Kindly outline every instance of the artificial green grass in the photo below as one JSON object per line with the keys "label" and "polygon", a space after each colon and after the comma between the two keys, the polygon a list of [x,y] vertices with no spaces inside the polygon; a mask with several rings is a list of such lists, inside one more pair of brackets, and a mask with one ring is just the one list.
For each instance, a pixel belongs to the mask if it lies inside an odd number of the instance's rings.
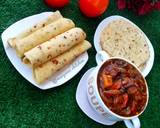
{"label": "artificial green grass", "polygon": [[[90,68],[96,65],[95,60],[95,56],[96,52],[94,46],[88,51],[89,55],[89,61],[81,71],[73,78],[62,86],[45,91],[41,91],[33,86],[28,82],[17,72],[8,59],[3,48],[2,41],[0,41],[0,128],[51,128],[49,127],[58,128],[103,128],[110,127],[121,128],[125,127],[123,122],[119,122],[112,126],[105,126],[97,123],[93,121],[84,114],[79,108],[75,100],[75,96],[77,85],[80,79],[85,72]],[[77,25],[85,30],[87,34],[87,38],[93,45],[93,38],[95,30],[100,21],[109,16],[114,15],[120,15],[125,17],[129,19],[139,26],[146,34],[152,42],[155,52],[155,62],[152,70],[146,78],[148,82],[149,90],[150,93],[149,104],[144,114],[140,117],[142,128],[157,128],[160,120],[160,87],[160,83],[159,79],[160,75],[160,20],[160,13],[157,11],[145,16],[138,16],[128,10],[120,11],[117,9],[114,1],[111,1],[108,9],[105,14],[98,18],[94,19],[87,18],[82,15],[79,10],[78,5],[78,0],[72,0],[70,4],[64,8],[60,10],[62,14],[66,17],[71,18]],[[46,11],[55,11],[55,9],[50,8],[45,5],[42,0],[0,0],[0,34],[9,26],[15,22],[23,18],[28,16]]]}

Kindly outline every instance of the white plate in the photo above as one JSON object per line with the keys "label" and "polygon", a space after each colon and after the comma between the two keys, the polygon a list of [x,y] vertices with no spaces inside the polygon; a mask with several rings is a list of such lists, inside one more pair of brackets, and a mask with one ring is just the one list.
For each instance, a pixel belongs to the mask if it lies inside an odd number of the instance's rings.
{"label": "white plate", "polygon": [[100,35],[103,29],[111,22],[120,18],[121,18],[129,22],[141,31],[142,31],[145,37],[148,44],[150,53],[150,57],[147,62],[146,65],[147,66],[143,69],[142,73],[145,78],[147,75],[148,75],[152,68],[154,61],[154,50],[152,45],[150,41],[143,31],[136,25],[134,23],[127,19],[121,16],[114,15],[116,16],[111,16],[104,19],[99,25],[96,30],[94,37],[94,45],[97,52],[102,50],[100,43]]}
{"label": "white plate", "polygon": [[59,86],[63,84],[69,80],[77,74],[84,66],[88,60],[88,56],[87,52],[84,53],[80,56],[72,63],[68,66],[65,67],[54,75],[54,76],[44,83],[42,84],[38,84],[34,81],[32,71],[33,70],[23,63],[19,57],[18,58],[14,49],[10,48],[7,42],[8,38],[14,37],[15,36],[41,20],[45,19],[47,17],[53,13],[49,12],[45,12],[43,13],[27,17],[15,23],[9,27],[3,32],[1,36],[3,43],[4,48],[7,55],[9,59],[18,72],[27,80],[35,86],[41,89],[46,90],[44,89],[49,89],[54,87]]}
{"label": "white plate", "polygon": [[112,125],[116,123],[117,122],[109,121],[111,120],[106,120],[103,116],[95,112],[95,111],[90,104],[88,100],[87,93],[87,86],[88,82],[87,81],[88,77],[93,70],[95,68],[92,68],[90,69],[84,74],[79,83],[77,88],[76,95],[76,99],[77,103],[80,108],[88,117],[97,122],[105,125]]}

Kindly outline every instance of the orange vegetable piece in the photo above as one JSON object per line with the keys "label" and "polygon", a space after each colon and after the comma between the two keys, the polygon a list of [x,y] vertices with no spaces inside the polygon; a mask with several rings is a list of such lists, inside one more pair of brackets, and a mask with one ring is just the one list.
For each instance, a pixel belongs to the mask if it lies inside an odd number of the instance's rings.
{"label": "orange vegetable piece", "polygon": [[104,88],[108,88],[108,87],[112,86],[113,82],[112,81],[112,76],[110,75],[105,75],[103,72],[102,74],[103,84]]}

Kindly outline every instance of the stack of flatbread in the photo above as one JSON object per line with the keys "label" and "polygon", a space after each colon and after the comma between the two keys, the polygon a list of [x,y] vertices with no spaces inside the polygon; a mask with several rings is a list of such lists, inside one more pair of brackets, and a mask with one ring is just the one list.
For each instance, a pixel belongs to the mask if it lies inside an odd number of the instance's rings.
{"label": "stack of flatbread", "polygon": [[127,21],[122,19],[118,19],[111,22],[105,27],[100,36],[100,43],[102,47],[102,49],[108,53],[111,57],[121,57],[126,59],[130,61],[136,65],[140,70],[143,70],[150,55],[149,48],[148,44],[144,35],[138,28]]}
{"label": "stack of flatbread", "polygon": [[65,18],[61,15],[59,11],[57,11],[52,13],[48,18],[41,21],[30,28],[24,32],[23,32],[15,37],[8,39],[8,41],[9,45],[13,48],[15,48],[17,55],[22,59],[24,63],[29,65],[33,70],[33,75],[37,83],[41,83],[48,79],[49,78],[56,72],[61,69],[68,64],[69,64],[80,55],[91,47],[91,44],[87,41],[85,40],[86,36],[85,32],[80,28],[75,27],[75,25],[72,20]]}

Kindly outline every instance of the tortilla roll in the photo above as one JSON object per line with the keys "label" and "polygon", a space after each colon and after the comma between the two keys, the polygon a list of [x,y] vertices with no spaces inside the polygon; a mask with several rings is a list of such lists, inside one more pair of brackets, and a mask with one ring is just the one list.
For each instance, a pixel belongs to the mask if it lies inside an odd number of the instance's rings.
{"label": "tortilla roll", "polygon": [[72,20],[64,18],[62,18],[58,20],[40,29],[39,29],[26,37],[21,39],[17,40],[15,48],[17,52],[17,54],[19,57],[23,57],[25,52],[26,52],[38,45],[58,35],[65,32],[66,31],[74,27],[75,27],[75,25]]}
{"label": "tortilla roll", "polygon": [[80,55],[91,47],[91,44],[87,41],[86,40],[78,44],[66,52],[51,60],[45,63],[40,66],[33,68],[33,71],[34,77],[37,83],[42,83],[49,78],[56,72],[64,67],[69,64]]}
{"label": "tortilla roll", "polygon": [[49,16],[45,19],[41,21],[33,26],[32,26],[28,29],[25,31],[21,33],[15,37],[8,39],[8,41],[9,45],[13,48],[15,48],[15,45],[18,39],[21,39],[29,35],[39,29],[43,27],[48,25],[49,24],[58,20],[58,19],[63,18],[63,17],[59,11],[55,11],[57,12],[54,12]]}
{"label": "tortilla roll", "polygon": [[80,28],[74,28],[69,30],[64,33],[61,34],[42,44],[41,44],[25,53],[24,52],[24,57],[23,61],[26,65],[27,64],[34,66],[37,66],[42,64],[49,60],[50,60],[55,57],[63,53],[68,50],[75,45],[85,40],[86,36],[85,32]]}

